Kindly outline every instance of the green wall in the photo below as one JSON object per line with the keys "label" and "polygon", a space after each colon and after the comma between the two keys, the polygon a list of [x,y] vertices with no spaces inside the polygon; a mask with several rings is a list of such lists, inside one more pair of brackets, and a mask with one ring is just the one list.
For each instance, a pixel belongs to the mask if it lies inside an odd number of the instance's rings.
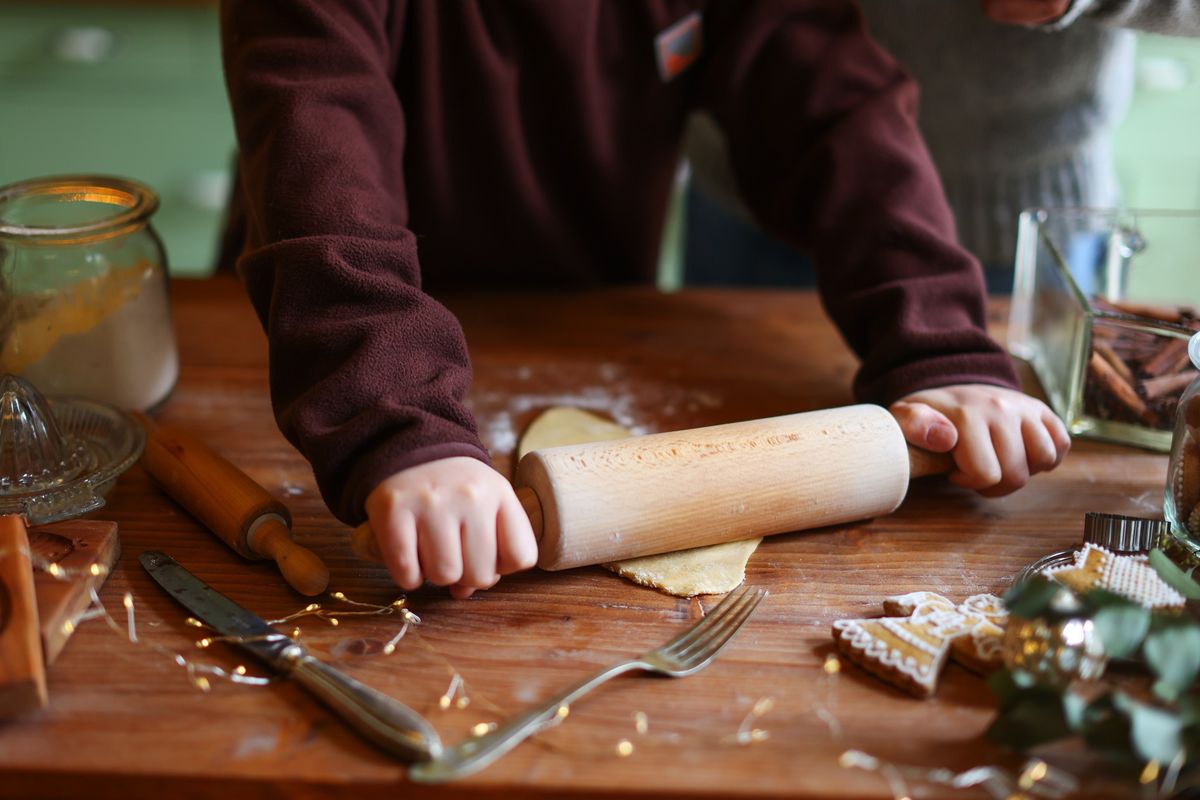
{"label": "green wall", "polygon": [[222,81],[215,4],[114,5],[47,3],[0,4],[0,185],[30,177],[77,172],[97,172],[132,177],[150,185],[160,194],[161,206],[153,221],[165,241],[172,272],[184,275],[206,274],[212,265],[215,242],[227,191],[234,138]]}

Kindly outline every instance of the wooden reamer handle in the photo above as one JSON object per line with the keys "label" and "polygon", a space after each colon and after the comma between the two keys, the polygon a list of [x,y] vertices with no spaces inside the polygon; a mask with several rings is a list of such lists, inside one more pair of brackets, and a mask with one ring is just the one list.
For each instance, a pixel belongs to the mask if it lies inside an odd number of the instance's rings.
{"label": "wooden reamer handle", "polygon": [[0,602],[4,607],[0,612],[0,718],[25,713],[45,706],[48,699],[44,657],[42,646],[29,540],[23,518],[17,515],[2,515],[0,519]]}
{"label": "wooden reamer handle", "polygon": [[290,534],[291,517],[287,508],[233,464],[187,433],[167,426],[160,426],[144,414],[134,413],[148,434],[142,465],[166,492],[219,538],[246,559],[274,559],[286,581],[298,592],[308,596],[319,594],[328,587],[329,570],[316,554],[292,541]]}

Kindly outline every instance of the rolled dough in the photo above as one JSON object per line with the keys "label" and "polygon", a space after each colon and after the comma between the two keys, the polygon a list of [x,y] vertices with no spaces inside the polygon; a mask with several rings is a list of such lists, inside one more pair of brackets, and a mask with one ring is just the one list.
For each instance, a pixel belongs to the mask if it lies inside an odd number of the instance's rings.
{"label": "rolled dough", "polygon": [[[746,563],[762,539],[758,538],[608,563],[602,566],[636,583],[654,588],[671,595],[685,597],[703,594],[720,594],[734,589],[744,580]],[[630,436],[631,432],[623,426],[592,413],[574,407],[556,407],[543,412],[529,426],[518,443],[518,459],[532,450],[564,445],[614,440]]]}

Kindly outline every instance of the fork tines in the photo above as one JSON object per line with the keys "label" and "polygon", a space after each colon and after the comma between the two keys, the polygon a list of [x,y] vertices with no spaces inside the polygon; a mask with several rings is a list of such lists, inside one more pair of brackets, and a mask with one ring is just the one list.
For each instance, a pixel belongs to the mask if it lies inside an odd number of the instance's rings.
{"label": "fork tines", "polygon": [[698,646],[705,647],[718,638],[721,642],[714,647],[713,652],[720,649],[740,627],[769,592],[763,588],[743,586],[728,595],[693,626],[661,647],[660,651],[668,652],[679,657],[684,657]]}

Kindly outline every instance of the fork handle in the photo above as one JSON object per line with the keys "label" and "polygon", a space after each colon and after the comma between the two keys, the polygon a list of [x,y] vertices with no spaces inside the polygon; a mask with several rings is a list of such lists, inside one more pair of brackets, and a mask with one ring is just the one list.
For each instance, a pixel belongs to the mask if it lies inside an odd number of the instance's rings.
{"label": "fork handle", "polygon": [[632,671],[651,669],[651,665],[638,658],[605,669],[551,698],[541,705],[513,718],[492,732],[469,739],[443,751],[440,757],[414,765],[408,773],[412,780],[425,783],[441,783],[462,777],[484,768],[508,752],[560,714],[560,710],[596,687],[619,675]]}

